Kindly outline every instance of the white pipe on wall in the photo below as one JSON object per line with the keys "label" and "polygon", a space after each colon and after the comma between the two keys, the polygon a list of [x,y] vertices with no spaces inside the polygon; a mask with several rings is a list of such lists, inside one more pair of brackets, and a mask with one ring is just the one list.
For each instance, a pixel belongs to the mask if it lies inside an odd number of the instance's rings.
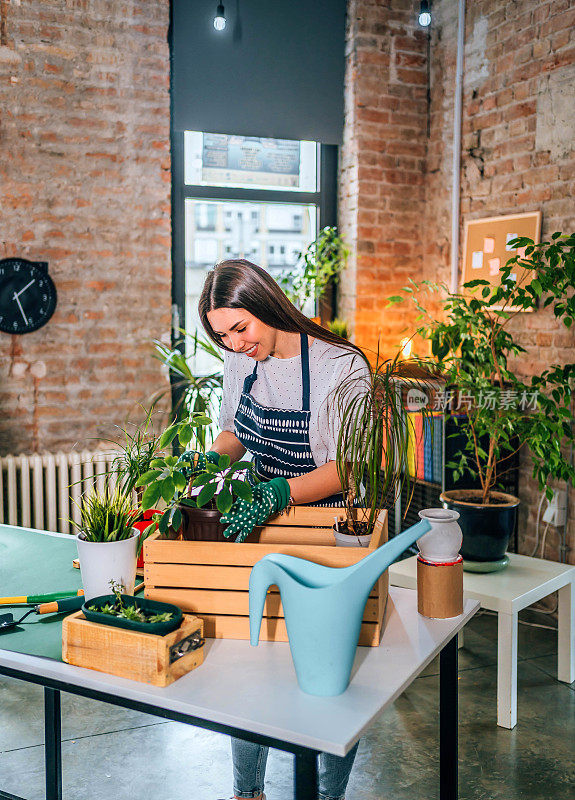
{"label": "white pipe on wall", "polygon": [[463,73],[465,34],[465,11],[466,5],[465,0],[459,0],[458,25],[456,64],[456,74],[454,104],[453,157],[452,212],[451,255],[451,273],[450,288],[451,292],[456,292],[458,287],[459,242],[460,218],[460,195],[462,107]]}

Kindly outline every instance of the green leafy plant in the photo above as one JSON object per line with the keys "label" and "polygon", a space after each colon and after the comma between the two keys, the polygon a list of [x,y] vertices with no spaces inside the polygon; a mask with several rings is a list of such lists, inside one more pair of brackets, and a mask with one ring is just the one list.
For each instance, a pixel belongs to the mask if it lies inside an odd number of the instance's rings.
{"label": "green leafy plant", "polygon": [[[167,506],[158,521],[159,531],[164,535],[170,526],[177,531],[182,523],[181,505],[199,508],[208,506],[226,514],[237,497],[252,503],[252,493],[250,483],[255,481],[252,462],[240,461],[231,463],[229,455],[218,455],[218,463],[207,462],[202,470],[191,470],[192,474],[189,478],[190,466],[185,452],[179,457],[169,454],[161,455],[152,461],[150,470],[139,479],[138,485],[145,488],[142,499],[142,508],[146,510],[155,506],[161,498]],[[201,412],[193,412],[188,419],[172,423],[160,436],[159,447],[165,450],[176,438],[184,451],[193,442],[192,449],[205,454],[205,438],[201,434],[201,429],[210,424],[212,420]]]}
{"label": "green leafy plant", "polygon": [[[194,413],[200,413],[212,418],[217,417],[221,403],[223,380],[223,352],[209,340],[196,332],[191,334],[180,327],[181,338],[171,347],[158,340],[154,340],[155,352],[154,357],[168,368],[171,379],[171,389],[157,392],[153,398],[155,404],[164,397],[167,391],[172,391],[176,398],[174,412],[178,421],[183,421]],[[218,362],[221,368],[209,375],[195,375],[190,363],[198,352],[204,352]],[[215,435],[214,426],[204,426],[196,432],[202,439],[203,447],[207,450]]]}
{"label": "green leafy plant", "polygon": [[[562,449],[574,439],[572,399],[575,375],[575,363],[556,364],[529,378],[522,377],[520,356],[526,352],[510,328],[510,323],[520,312],[535,311],[540,303],[545,307],[552,306],[555,318],[567,328],[571,327],[575,314],[575,236],[554,233],[550,240],[536,245],[530,238],[518,238],[508,244],[522,251],[510,259],[500,271],[501,283],[495,286],[485,280],[472,280],[463,285],[461,293],[450,293],[444,285],[426,281],[418,283],[411,281],[402,294],[389,299],[393,304],[411,298],[419,313],[417,334],[429,342],[433,361],[442,373],[453,396],[453,405],[444,409],[447,414],[456,417],[459,429],[465,436],[465,444],[458,458],[448,464],[456,480],[467,473],[480,481],[482,503],[487,503],[502,476],[499,466],[525,445],[529,448],[534,476],[550,498],[549,478],[574,482],[575,471]],[[425,297],[442,311],[437,315],[426,308]]]}
{"label": "green leafy plant", "polygon": [[[407,388],[427,388],[426,377],[410,377],[406,362],[399,359],[381,359],[378,351],[375,365],[369,372],[359,369],[348,376],[337,389],[331,402],[332,410],[340,422],[336,456],[337,469],[346,500],[346,512],[347,532],[358,534],[372,531],[380,508],[391,508],[404,486],[410,480],[406,467],[409,442],[409,433],[404,404],[404,395]],[[428,409],[422,408],[423,415],[430,413]],[[423,376],[431,374],[426,371]]]}
{"label": "green leafy plant", "polygon": [[132,528],[133,524],[141,518],[141,514],[133,510],[130,496],[117,489],[112,491],[108,486],[103,492],[95,492],[84,495],[79,503],[80,515],[80,522],[71,521],[83,534],[86,541],[93,542],[112,542],[127,539],[134,535]]}
{"label": "green leafy plant", "polygon": [[349,254],[349,250],[337,232],[337,228],[328,226],[323,228],[314,242],[310,244],[306,250],[298,254],[298,260],[294,268],[284,274],[278,281],[292,303],[301,310],[310,299],[317,301],[330,281],[337,283],[341,271],[345,268]]}

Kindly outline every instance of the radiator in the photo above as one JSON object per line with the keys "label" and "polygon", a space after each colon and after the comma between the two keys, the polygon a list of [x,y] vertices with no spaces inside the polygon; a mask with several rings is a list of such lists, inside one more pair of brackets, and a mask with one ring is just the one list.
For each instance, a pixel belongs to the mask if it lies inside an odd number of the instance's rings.
{"label": "radiator", "polygon": [[117,452],[81,452],[8,456],[0,457],[0,523],[65,533],[73,533],[77,530],[70,521],[79,522],[80,516],[79,504],[82,494],[93,489],[103,491],[106,485],[115,485],[116,477],[111,471],[111,463]]}

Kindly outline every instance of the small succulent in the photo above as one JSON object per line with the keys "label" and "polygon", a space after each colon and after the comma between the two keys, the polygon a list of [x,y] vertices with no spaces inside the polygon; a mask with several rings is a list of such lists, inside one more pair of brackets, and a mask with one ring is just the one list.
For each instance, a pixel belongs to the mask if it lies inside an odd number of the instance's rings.
{"label": "small succulent", "polygon": [[124,585],[113,580],[110,580],[111,589],[116,601],[112,604],[108,603],[100,607],[93,605],[88,607],[90,611],[93,611],[125,619],[136,622],[151,623],[158,623],[170,621],[174,615],[170,612],[166,612],[159,614],[150,614],[136,605],[125,605],[122,596],[125,591]]}

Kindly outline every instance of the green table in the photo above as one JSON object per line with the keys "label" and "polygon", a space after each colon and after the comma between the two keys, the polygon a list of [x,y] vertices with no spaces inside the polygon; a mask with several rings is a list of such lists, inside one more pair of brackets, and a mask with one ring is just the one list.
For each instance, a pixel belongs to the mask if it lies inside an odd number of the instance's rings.
{"label": "green table", "polygon": [[[31,529],[0,525],[0,596],[10,596],[39,594],[63,590],[71,590],[75,592],[82,587],[80,570],[73,567],[73,559],[77,558],[76,540],[72,535],[49,533]],[[0,635],[0,645],[2,649],[61,660],[62,650],[62,620],[65,614],[53,614],[41,615],[33,614],[18,627]],[[15,620],[23,615],[28,607],[24,605],[7,606],[1,605],[0,613],[13,612]],[[18,570],[14,571],[14,564],[18,564]]]}

